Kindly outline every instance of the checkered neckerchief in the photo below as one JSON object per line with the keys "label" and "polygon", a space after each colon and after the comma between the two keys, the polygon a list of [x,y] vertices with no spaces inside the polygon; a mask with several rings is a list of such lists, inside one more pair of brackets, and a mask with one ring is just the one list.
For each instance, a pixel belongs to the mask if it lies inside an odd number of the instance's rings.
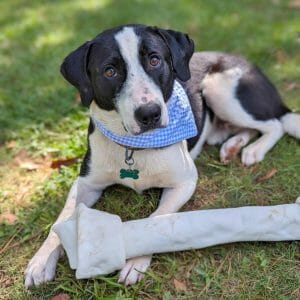
{"label": "checkered neckerchief", "polygon": [[118,144],[132,148],[159,148],[168,146],[189,138],[191,138],[197,135],[197,129],[192,111],[190,105],[189,100],[182,86],[175,80],[171,98],[167,101],[169,120],[169,124],[164,128],[155,129],[150,132],[146,132],[135,136],[131,135],[123,135],[123,136],[115,134],[107,129],[102,123],[94,118],[96,126],[106,137]]}

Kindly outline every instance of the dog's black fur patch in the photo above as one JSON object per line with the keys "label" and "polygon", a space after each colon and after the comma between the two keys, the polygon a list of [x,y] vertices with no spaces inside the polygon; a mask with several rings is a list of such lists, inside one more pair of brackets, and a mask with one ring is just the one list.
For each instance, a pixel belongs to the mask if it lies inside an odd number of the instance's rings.
{"label": "dog's black fur patch", "polygon": [[280,96],[278,92],[274,86],[269,80],[261,71],[257,66],[253,66],[250,71],[243,75],[238,84],[236,92],[236,95],[244,109],[257,120],[263,121],[276,118],[279,118],[285,114],[290,111],[283,103]]}
{"label": "dog's black fur patch", "polygon": [[91,154],[91,149],[89,141],[89,136],[94,132],[95,128],[95,126],[91,118],[90,119],[90,120],[88,128],[87,143],[87,150],[85,154],[84,158],[81,164],[80,173],[79,175],[84,177],[88,175],[90,171],[90,165],[89,167]]}
{"label": "dog's black fur patch", "polygon": [[[95,96],[94,100],[100,108],[109,111],[115,109],[115,97],[120,91],[122,87],[124,82],[126,81],[127,73],[125,62],[121,55],[119,50],[116,45],[116,41],[109,35],[104,35],[95,40],[90,51],[88,66],[88,72],[91,83]],[[117,70],[118,73],[116,77],[110,79],[104,76],[103,75],[105,68],[110,66],[114,66]]]}

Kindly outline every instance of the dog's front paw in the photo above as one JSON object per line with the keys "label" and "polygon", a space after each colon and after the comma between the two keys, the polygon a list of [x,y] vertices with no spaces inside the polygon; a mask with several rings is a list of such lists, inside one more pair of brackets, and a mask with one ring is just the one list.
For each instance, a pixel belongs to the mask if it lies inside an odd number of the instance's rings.
{"label": "dog's front paw", "polygon": [[263,160],[265,155],[265,152],[259,146],[255,144],[252,144],[247,147],[243,149],[242,154],[242,163],[246,166],[250,166]]}
{"label": "dog's front paw", "polygon": [[53,280],[55,276],[55,272],[58,259],[62,250],[59,246],[53,251],[49,252],[49,249],[42,247],[33,257],[30,261],[25,271],[25,284],[26,288],[33,286],[37,286],[43,283]]}
{"label": "dog's front paw", "polygon": [[143,256],[139,257],[133,258],[127,261],[125,266],[124,267],[121,271],[119,277],[119,283],[123,283],[127,286],[128,285],[132,285],[142,280],[144,276],[144,274],[150,265],[151,261],[151,256]]}

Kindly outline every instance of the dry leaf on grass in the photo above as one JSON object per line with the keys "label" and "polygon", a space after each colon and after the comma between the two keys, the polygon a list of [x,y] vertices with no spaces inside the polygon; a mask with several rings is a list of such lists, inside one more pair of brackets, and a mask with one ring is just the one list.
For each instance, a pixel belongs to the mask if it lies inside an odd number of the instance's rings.
{"label": "dry leaf on grass", "polygon": [[277,169],[273,168],[264,175],[260,177],[256,178],[256,180],[255,181],[259,183],[262,182],[266,181],[273,177],[277,173]]}
{"label": "dry leaf on grass", "polygon": [[49,168],[50,164],[49,162],[51,157],[49,155],[45,157],[41,158],[38,158],[34,159],[29,155],[25,149],[22,149],[16,154],[14,158],[14,162],[21,168],[26,170],[31,171],[39,169],[46,167]]}
{"label": "dry leaf on grass", "polygon": [[10,225],[14,224],[17,220],[17,216],[14,214],[9,212],[5,212],[0,214],[0,223],[5,223]]}
{"label": "dry leaf on grass", "polygon": [[52,168],[54,169],[59,168],[63,166],[69,166],[77,162],[79,158],[77,157],[73,157],[75,158],[61,159],[53,161],[52,160],[51,167]]}
{"label": "dry leaf on grass", "polygon": [[65,293],[60,293],[62,294],[59,294],[53,297],[52,300],[69,300],[71,299],[69,295]]}
{"label": "dry leaf on grass", "polygon": [[7,149],[11,149],[15,148],[17,143],[15,143],[17,142],[13,140],[8,142],[5,144],[5,146]]}
{"label": "dry leaf on grass", "polygon": [[187,287],[185,282],[179,281],[176,279],[173,280],[175,288],[177,291],[187,291]]}
{"label": "dry leaf on grass", "polygon": [[40,166],[32,161],[26,161],[28,162],[23,162],[19,164],[19,167],[23,169],[25,169],[29,171],[32,171],[38,169]]}
{"label": "dry leaf on grass", "polygon": [[289,5],[290,8],[300,8],[300,0],[294,0],[290,2]]}
{"label": "dry leaf on grass", "polygon": [[291,82],[287,84],[285,88],[286,91],[291,91],[297,89],[299,89],[300,87],[300,83],[296,82]]}
{"label": "dry leaf on grass", "polygon": [[30,171],[38,169],[39,166],[38,165],[29,155],[26,150],[22,149],[15,155],[14,160],[15,162],[20,168],[25,169]]}

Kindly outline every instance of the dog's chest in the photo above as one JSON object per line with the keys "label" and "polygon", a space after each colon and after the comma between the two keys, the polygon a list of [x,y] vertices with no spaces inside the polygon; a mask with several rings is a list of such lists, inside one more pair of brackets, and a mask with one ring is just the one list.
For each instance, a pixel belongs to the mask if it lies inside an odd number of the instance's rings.
{"label": "dog's chest", "polygon": [[90,171],[87,177],[92,183],[105,187],[114,184],[121,184],[129,187],[139,192],[152,187],[172,187],[176,185],[180,179],[190,167],[192,163],[188,153],[186,145],[182,142],[163,149],[153,150],[140,150],[134,151],[133,155],[134,163],[130,169],[138,171],[138,178],[124,177],[121,173],[130,168],[125,162],[125,148],[122,147],[104,138],[99,132],[95,131],[90,137],[91,154],[90,165]]}

